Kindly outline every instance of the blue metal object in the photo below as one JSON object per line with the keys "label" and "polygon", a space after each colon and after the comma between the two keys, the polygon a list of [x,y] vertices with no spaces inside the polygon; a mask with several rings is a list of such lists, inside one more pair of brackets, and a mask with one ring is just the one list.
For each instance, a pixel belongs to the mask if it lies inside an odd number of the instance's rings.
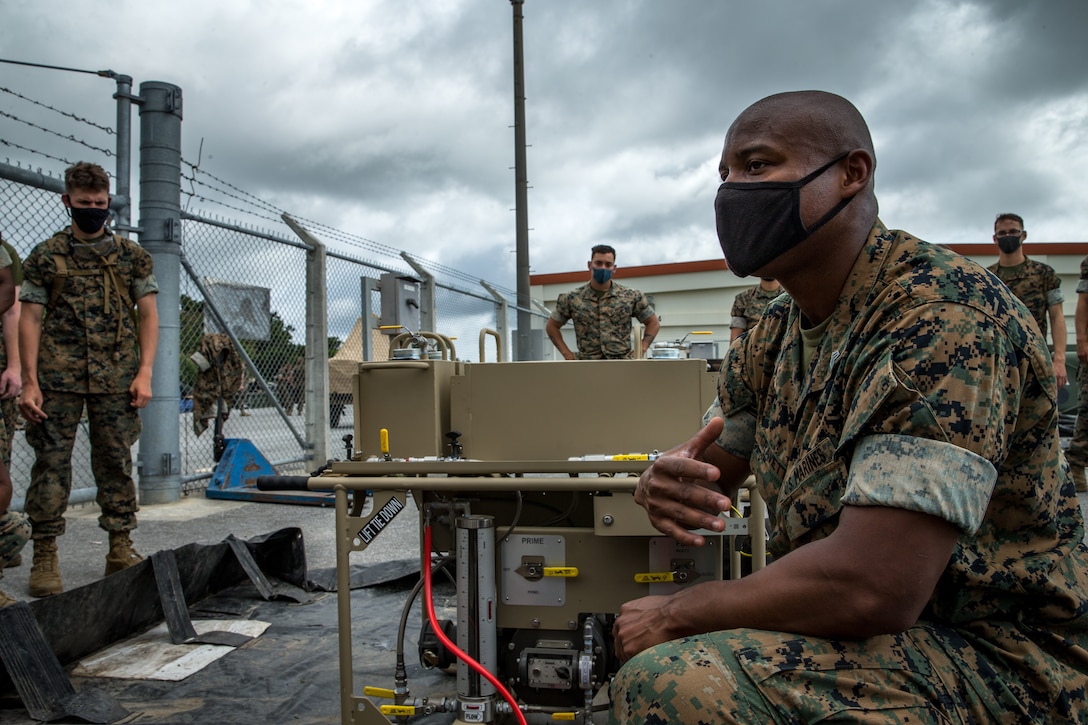
{"label": "blue metal object", "polygon": [[277,473],[252,442],[247,439],[227,438],[224,452],[217,465],[206,492],[207,498],[262,502],[330,506],[335,506],[335,494],[330,492],[292,491],[262,491],[257,488],[257,477],[262,476],[273,476]]}

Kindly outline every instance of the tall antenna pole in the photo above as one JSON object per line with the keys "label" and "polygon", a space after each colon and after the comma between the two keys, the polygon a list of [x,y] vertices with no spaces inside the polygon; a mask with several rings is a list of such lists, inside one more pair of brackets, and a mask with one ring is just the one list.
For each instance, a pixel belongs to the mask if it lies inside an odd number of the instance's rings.
{"label": "tall antenna pole", "polygon": [[517,298],[517,341],[515,359],[524,361],[532,359],[531,332],[532,319],[530,297],[527,198],[525,99],[524,65],[522,35],[522,7],[524,0],[510,0],[513,12],[514,76],[514,106],[515,124],[516,248]]}

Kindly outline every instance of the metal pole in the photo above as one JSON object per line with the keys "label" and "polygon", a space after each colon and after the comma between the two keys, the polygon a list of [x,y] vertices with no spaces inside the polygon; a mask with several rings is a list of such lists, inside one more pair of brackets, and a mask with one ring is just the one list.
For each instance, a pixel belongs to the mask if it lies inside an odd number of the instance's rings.
{"label": "metal pole", "polygon": [[306,355],[305,362],[306,384],[306,447],[312,451],[318,465],[323,465],[329,457],[328,434],[329,410],[327,300],[325,289],[327,264],[325,245],[289,215],[285,213],[280,218],[308,245],[306,261],[306,300],[305,304],[306,326]]}
{"label": "metal pole", "polygon": [[178,500],[181,494],[179,435],[180,275],[181,239],[180,203],[182,97],[181,88],[171,84],[151,81],[140,84],[140,95],[143,100],[140,110],[140,244],[152,254],[158,284],[159,342],[153,370],[152,389],[153,398],[142,414],[143,430],[140,441],[139,484],[141,504],[169,503]]}
{"label": "metal pole", "polygon": [[531,360],[531,328],[530,299],[527,198],[525,91],[522,35],[522,10],[523,0],[510,0],[513,10],[514,78],[516,219],[516,250],[518,319],[516,360]]}
{"label": "metal pole", "polygon": [[[501,294],[491,285],[484,280],[480,280],[479,284],[487,290],[496,299],[496,330],[499,334],[502,346],[505,348],[508,340],[508,304],[506,298]],[[508,356],[510,350],[504,349],[504,353]],[[481,355],[480,362],[484,362]]]}
{"label": "metal pole", "polygon": [[131,93],[132,77],[127,75],[115,74],[114,78],[117,85],[117,90],[113,97],[117,100],[116,186],[115,211],[117,217],[115,227],[119,231],[126,233],[136,231],[131,225],[132,196],[131,191],[131,125],[131,108],[134,98]]}
{"label": "metal pole", "polygon": [[420,265],[409,253],[401,251],[401,258],[421,277],[420,306],[420,331],[427,331],[438,332],[436,314],[435,277]]}

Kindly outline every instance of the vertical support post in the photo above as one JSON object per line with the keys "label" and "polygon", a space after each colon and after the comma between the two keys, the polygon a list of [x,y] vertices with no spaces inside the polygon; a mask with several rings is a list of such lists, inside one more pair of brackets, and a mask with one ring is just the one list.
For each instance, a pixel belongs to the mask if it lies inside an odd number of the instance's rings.
{"label": "vertical support post", "polygon": [[378,280],[363,276],[361,280],[361,305],[362,361],[370,361],[374,360],[373,339],[372,332],[374,325],[375,314],[372,308],[372,300],[378,292]]}
{"label": "vertical support post", "polygon": [[140,84],[140,95],[143,100],[140,110],[140,243],[153,257],[158,284],[159,340],[152,381],[152,400],[142,414],[143,431],[140,440],[139,480],[140,502],[147,504],[169,503],[179,499],[181,490],[179,436],[180,272],[181,242],[180,198],[182,93],[178,86],[162,82],[151,81]]}
{"label": "vertical support post", "polygon": [[327,296],[325,290],[327,261],[325,245],[312,239],[312,247],[307,253],[306,304],[306,406],[309,412],[306,417],[306,439],[311,447],[317,465],[324,465],[329,458],[329,410]]}
{"label": "vertical support post", "polygon": [[530,300],[530,274],[527,205],[527,183],[525,92],[522,28],[522,10],[523,0],[510,0],[513,10],[514,82],[516,226],[516,264],[518,321],[517,330],[517,360],[532,360],[532,352]]}
{"label": "vertical support post", "polygon": [[305,365],[306,385],[304,410],[308,409],[305,420],[305,444],[319,464],[323,465],[329,459],[328,438],[329,423],[328,346],[326,280],[327,256],[326,246],[290,215],[283,213],[281,218],[307,246],[306,283],[306,323],[305,340],[306,348]]}
{"label": "vertical support post", "polygon": [[436,311],[435,277],[415,261],[407,252],[401,252],[401,256],[412,268],[421,279],[420,302],[420,329],[414,332],[422,331],[439,332],[437,328]]}
{"label": "vertical support post", "polygon": [[116,74],[114,78],[118,89],[114,95],[117,102],[116,183],[116,193],[122,203],[115,208],[116,219],[115,228],[124,233],[135,231],[131,226],[132,197],[131,188],[131,126],[131,107],[133,99],[131,92],[132,76]]}
{"label": "vertical support post", "polygon": [[[484,280],[480,280],[479,284],[492,295],[496,302],[496,323],[495,328],[503,342],[504,349],[503,351],[506,359],[510,359],[509,350],[506,346],[509,338],[508,333],[508,303],[505,297],[501,294],[491,285]],[[485,362],[481,358],[480,363]]]}

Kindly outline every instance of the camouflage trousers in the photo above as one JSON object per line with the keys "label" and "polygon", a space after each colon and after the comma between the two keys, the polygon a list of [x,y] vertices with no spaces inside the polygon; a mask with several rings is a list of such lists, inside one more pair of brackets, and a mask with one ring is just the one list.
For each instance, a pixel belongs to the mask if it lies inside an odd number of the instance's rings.
{"label": "camouflage trousers", "polygon": [[18,421],[18,411],[16,402],[14,398],[0,400],[0,461],[10,469],[12,449],[12,442]]}
{"label": "camouflage trousers", "polygon": [[24,514],[12,510],[0,515],[0,578],[2,578],[4,568],[10,560],[20,553],[31,535],[31,528]]}
{"label": "camouflage trousers", "polygon": [[91,467],[97,487],[97,502],[101,509],[99,524],[105,531],[126,531],[136,528],[137,505],[135,484],[132,478],[132,446],[139,437],[141,426],[138,410],[131,407],[129,393],[86,395],[44,390],[42,409],[48,417],[40,423],[27,423],[26,438],[37,455],[31,471],[31,482],[26,494],[25,510],[32,522],[34,539],[62,535],[65,530],[64,514],[67,508],[71,487],[71,454],[83,409],[86,404],[91,452]]}
{"label": "camouflage trousers", "polygon": [[875,725],[1081,723],[1088,722],[1088,706],[1085,702],[1085,674],[1066,669],[1068,679],[1058,678],[1059,693],[1041,696],[956,630],[921,623],[906,632],[853,641],[837,641],[750,629],[724,631],[668,642],[640,653],[623,666],[611,685],[611,723],[664,724],[712,723],[755,725],[806,725],[812,723],[863,723]]}
{"label": "camouflage trousers", "polygon": [[1077,465],[1083,467],[1088,467],[1088,365],[1078,365],[1077,376],[1077,381],[1079,388],[1074,431],[1066,455],[1067,461],[1072,465]]}

